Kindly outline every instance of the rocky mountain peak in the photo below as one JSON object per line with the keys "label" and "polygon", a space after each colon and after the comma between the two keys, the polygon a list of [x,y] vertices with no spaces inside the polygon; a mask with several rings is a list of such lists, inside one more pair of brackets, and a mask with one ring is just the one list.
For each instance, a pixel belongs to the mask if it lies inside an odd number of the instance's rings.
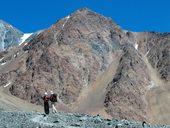
{"label": "rocky mountain peak", "polygon": [[[109,27],[114,28],[112,27],[119,28],[121,27],[119,26],[114,22],[113,22],[111,18],[103,16],[103,15],[97,13],[90,10],[91,9],[83,8],[82,8],[78,10],[71,14],[60,20],[53,25],[57,26],[61,26],[62,30],[63,28],[68,29],[68,27],[78,28],[82,26],[82,27],[86,27],[90,30],[90,28],[91,26],[92,27],[91,29],[93,29],[98,26],[102,26],[104,30],[105,27]],[[90,27],[89,27],[87,26],[90,26]],[[93,31],[95,31],[94,29]]]}
{"label": "rocky mountain peak", "polygon": [[87,38],[89,40],[88,43],[89,43],[93,40],[98,40],[102,39],[105,42],[109,42],[110,40],[110,35],[111,37],[113,31],[119,31],[121,30],[120,26],[119,26],[115,23],[109,18],[96,13],[86,8],[82,8],[67,16],[58,21],[50,27],[42,32],[38,37],[34,39],[34,41],[28,43],[31,43],[31,45],[27,45],[24,49],[28,49],[34,45],[32,44],[37,44],[37,42],[40,42],[40,40],[45,39],[45,40],[48,39],[48,41],[41,41],[41,43],[41,44],[49,42],[48,43],[48,45],[54,42],[59,45],[64,44],[68,44],[72,45],[73,42],[75,44],[79,42],[86,42]]}
{"label": "rocky mountain peak", "polygon": [[9,49],[10,47],[17,46],[20,42],[21,41],[20,38],[22,37],[23,33],[24,32],[22,32],[11,25],[1,20],[0,21],[0,51],[3,51]]}
{"label": "rocky mountain peak", "polygon": [[82,8],[78,9],[77,12],[79,11],[80,12],[86,12],[84,13],[90,12],[97,13],[85,7]]}

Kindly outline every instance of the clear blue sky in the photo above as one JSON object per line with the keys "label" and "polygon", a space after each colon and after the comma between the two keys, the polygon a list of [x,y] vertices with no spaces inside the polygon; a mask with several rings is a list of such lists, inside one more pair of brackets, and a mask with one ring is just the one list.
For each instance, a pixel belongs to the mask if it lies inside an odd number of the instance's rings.
{"label": "clear blue sky", "polygon": [[125,29],[133,31],[149,31],[170,32],[170,0],[2,0],[0,3],[1,4],[0,9],[0,19],[5,21],[11,24],[24,32],[33,32],[48,27],[60,18],[64,17],[78,9],[84,7],[86,7],[94,11],[110,17],[117,23]]}

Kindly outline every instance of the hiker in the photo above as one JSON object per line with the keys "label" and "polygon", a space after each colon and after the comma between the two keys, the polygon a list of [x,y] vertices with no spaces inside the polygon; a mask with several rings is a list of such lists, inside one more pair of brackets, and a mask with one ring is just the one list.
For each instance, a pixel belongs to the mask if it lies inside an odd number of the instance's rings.
{"label": "hiker", "polygon": [[48,116],[49,112],[49,99],[47,91],[46,93],[45,91],[43,99],[44,101],[44,108],[45,114],[47,114]]}
{"label": "hiker", "polygon": [[57,111],[56,107],[54,106],[56,106],[57,98],[57,94],[54,94],[52,90],[51,92],[50,101],[51,101],[52,113],[56,113]]}

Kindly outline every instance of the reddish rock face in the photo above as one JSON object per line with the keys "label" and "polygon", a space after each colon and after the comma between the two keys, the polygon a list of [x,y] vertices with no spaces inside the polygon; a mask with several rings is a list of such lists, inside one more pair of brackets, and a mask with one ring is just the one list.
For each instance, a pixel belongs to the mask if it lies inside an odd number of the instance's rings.
{"label": "reddish rock face", "polygon": [[[34,103],[41,104],[42,102],[41,97],[45,91],[49,91],[52,90],[57,93],[62,101],[69,106],[70,106],[80,100],[80,94],[84,91],[85,87],[87,89],[96,84],[98,79],[103,74],[107,74],[108,67],[115,61],[115,56],[118,61],[118,66],[115,66],[116,71],[110,80],[101,79],[106,82],[106,86],[100,86],[102,92],[101,93],[103,100],[99,100],[107,113],[113,117],[118,118],[123,118],[133,120],[149,121],[152,116],[150,112],[152,108],[152,104],[148,98],[150,91],[153,86],[153,81],[156,83],[152,73],[153,69],[158,72],[158,78],[168,83],[170,76],[170,54],[169,56],[170,51],[169,34],[151,33],[141,33],[129,32],[124,30],[110,19],[87,9],[80,9],[74,13],[60,20],[50,27],[42,32],[31,40],[23,45],[7,54],[3,55],[8,61],[7,65],[0,67],[1,76],[0,74],[1,84],[3,86],[11,80],[11,85],[10,90],[11,94]],[[88,97],[88,90],[84,99],[84,101],[91,99],[92,101],[87,103],[95,103],[95,98]],[[18,56],[13,57],[14,53]]]}
{"label": "reddish rock face", "polygon": [[100,74],[106,70],[106,69],[112,61],[112,45],[118,45],[118,42],[114,43],[112,40],[111,33],[114,30],[120,31],[120,27],[110,20],[110,19],[95,13],[87,9],[81,9],[67,17],[60,20],[49,28],[41,33],[36,37],[29,42],[23,47],[23,51],[27,53],[25,59],[25,61],[21,67],[25,67],[24,71],[18,69],[20,75],[14,81],[12,86],[10,90],[12,94],[28,100],[32,102],[39,102],[38,98],[42,95],[45,90],[49,90],[53,89],[59,94],[64,103],[69,104],[75,101],[79,95],[82,88],[89,85],[93,83]]}

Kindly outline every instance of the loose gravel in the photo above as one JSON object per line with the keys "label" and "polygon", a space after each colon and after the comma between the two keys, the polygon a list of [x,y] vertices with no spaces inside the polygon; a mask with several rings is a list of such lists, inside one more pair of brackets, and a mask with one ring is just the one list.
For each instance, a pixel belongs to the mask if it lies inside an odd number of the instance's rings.
{"label": "loose gravel", "polygon": [[42,113],[30,112],[0,112],[0,128],[170,128],[170,126],[164,125],[151,125],[147,124],[144,122],[130,122],[126,120],[120,120],[112,119],[114,120],[106,119],[101,118],[103,117],[97,116],[93,117],[88,115],[75,113],[67,113],[59,112],[55,114],[46,115]]}

